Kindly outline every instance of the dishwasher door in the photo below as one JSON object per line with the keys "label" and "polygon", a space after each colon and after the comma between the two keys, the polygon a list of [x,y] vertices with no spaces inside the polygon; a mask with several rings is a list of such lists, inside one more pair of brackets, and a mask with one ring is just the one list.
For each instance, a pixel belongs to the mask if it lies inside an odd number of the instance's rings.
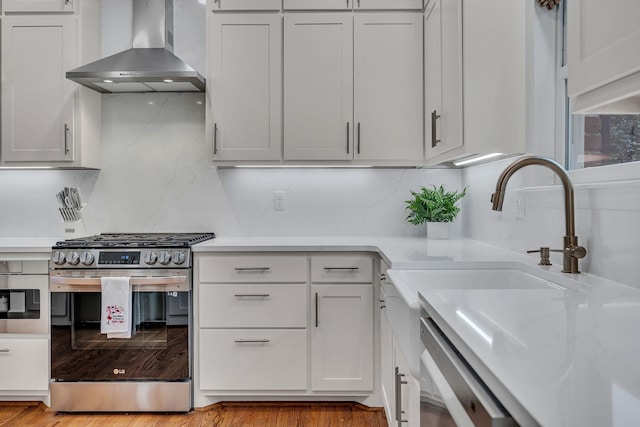
{"label": "dishwasher door", "polygon": [[[518,425],[511,416],[486,387],[466,363],[458,355],[444,335],[430,318],[420,317],[420,337],[426,349],[421,356],[421,373],[431,381],[433,393],[441,399],[447,409],[442,411],[439,420],[441,424],[436,425],[466,427],[476,427],[480,426],[495,427],[509,427]],[[433,410],[422,412],[423,400],[421,392],[421,427],[435,424],[427,419],[434,416]],[[424,401],[424,409],[429,409],[428,401]]]}

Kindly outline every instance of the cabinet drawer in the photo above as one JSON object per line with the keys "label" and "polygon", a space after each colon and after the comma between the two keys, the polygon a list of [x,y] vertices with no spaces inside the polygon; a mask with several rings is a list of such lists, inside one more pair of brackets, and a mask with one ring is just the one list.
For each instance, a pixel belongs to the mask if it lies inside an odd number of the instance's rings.
{"label": "cabinet drawer", "polygon": [[306,257],[295,256],[267,255],[217,255],[213,256],[203,256],[199,262],[198,275],[200,283],[236,283],[240,282],[251,283],[306,282],[307,274],[307,262]]}
{"label": "cabinet drawer", "polygon": [[49,352],[48,345],[48,339],[0,339],[0,377],[2,380],[0,383],[0,391],[25,391],[48,390],[49,371],[48,356]]}
{"label": "cabinet drawer", "polygon": [[280,4],[280,0],[209,0],[209,7],[213,12],[220,11],[237,11],[260,10],[266,11],[267,10],[274,10],[279,11],[281,6]]}
{"label": "cabinet drawer", "polygon": [[306,330],[244,329],[233,330],[200,330],[200,389],[205,390],[303,390],[307,389],[307,341]]}
{"label": "cabinet drawer", "polygon": [[271,284],[234,284],[228,285],[222,284],[220,285],[201,285],[199,294],[200,326],[221,328],[232,327],[271,327],[275,328],[284,327],[306,327],[308,293],[306,284],[289,284],[285,285]]}
{"label": "cabinet drawer", "polygon": [[332,282],[336,283],[340,282],[355,283],[368,283],[372,282],[373,270],[373,262],[371,256],[367,255],[318,255],[311,258],[311,278],[312,282]]}

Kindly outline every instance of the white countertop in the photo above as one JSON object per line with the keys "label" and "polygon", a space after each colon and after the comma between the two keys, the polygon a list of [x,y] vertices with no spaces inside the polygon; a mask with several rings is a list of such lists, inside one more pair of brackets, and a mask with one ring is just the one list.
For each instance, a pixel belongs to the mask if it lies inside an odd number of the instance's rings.
{"label": "white countertop", "polygon": [[[389,275],[405,299],[414,304],[418,293],[423,305],[459,351],[516,418],[518,404],[542,426],[636,426],[640,417],[640,333],[640,290],[585,274],[573,275],[551,272],[541,266],[521,265],[521,269],[561,285],[567,289],[542,288],[538,289],[446,289],[446,285],[439,289],[431,283],[421,285],[420,271],[390,271]],[[508,408],[514,398],[518,403],[515,408]]]}
{"label": "white countertop", "polygon": [[41,254],[46,253],[50,253],[53,245],[61,239],[47,238],[0,238],[0,254],[13,253],[36,253]]}
{"label": "white countertop", "polygon": [[505,266],[515,262],[525,262],[536,264],[536,258],[519,254],[477,241],[468,239],[433,240],[416,237],[360,236],[327,236],[269,237],[232,237],[222,236],[193,246],[193,252],[238,251],[362,251],[377,252],[393,269],[451,268],[464,261],[470,267],[483,265],[487,262],[495,262]]}

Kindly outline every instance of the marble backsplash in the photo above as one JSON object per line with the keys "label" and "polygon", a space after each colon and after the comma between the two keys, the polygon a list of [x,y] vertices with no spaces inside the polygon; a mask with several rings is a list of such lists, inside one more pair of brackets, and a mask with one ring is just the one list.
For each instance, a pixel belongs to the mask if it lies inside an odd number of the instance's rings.
{"label": "marble backsplash", "polygon": [[[409,191],[423,185],[444,185],[448,188],[461,188],[460,171],[417,169],[218,169],[209,162],[210,146],[205,142],[203,93],[157,94],[103,95],[103,116],[102,169],[98,171],[64,170],[0,170],[0,196],[4,201],[0,216],[0,235],[4,237],[63,237],[65,227],[58,212],[55,194],[64,187],[78,187],[86,204],[83,210],[84,224],[78,224],[79,233],[120,232],[213,231],[220,235],[254,236],[297,235],[425,235],[425,229],[407,224],[404,200],[410,196]],[[276,211],[273,206],[273,191],[286,191],[285,211]],[[453,228],[453,236],[459,236],[462,214]]]}

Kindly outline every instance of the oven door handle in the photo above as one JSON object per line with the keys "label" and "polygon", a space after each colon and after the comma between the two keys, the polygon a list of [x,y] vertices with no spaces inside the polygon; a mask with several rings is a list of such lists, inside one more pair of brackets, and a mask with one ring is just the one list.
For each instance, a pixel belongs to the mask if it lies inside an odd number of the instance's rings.
{"label": "oven door handle", "polygon": [[[187,276],[153,276],[149,277],[130,277],[130,286],[138,288],[135,290],[154,291],[189,291],[189,284]],[[101,292],[101,282],[100,277],[74,277],[52,276],[50,279],[50,288],[51,292]]]}

